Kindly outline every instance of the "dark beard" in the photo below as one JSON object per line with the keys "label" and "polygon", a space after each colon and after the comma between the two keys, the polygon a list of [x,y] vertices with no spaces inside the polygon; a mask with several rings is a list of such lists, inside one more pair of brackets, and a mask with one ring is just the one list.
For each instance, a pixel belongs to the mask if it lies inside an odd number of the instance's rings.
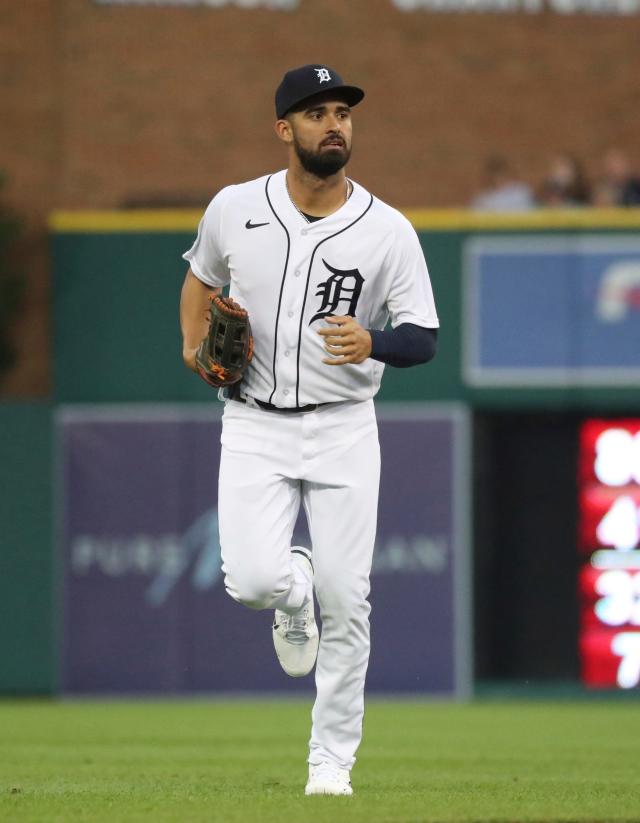
{"label": "dark beard", "polygon": [[345,146],[342,149],[322,152],[315,152],[304,149],[294,137],[294,144],[297,155],[303,168],[309,173],[319,178],[326,178],[335,174],[343,168],[348,162],[350,158],[350,149]]}

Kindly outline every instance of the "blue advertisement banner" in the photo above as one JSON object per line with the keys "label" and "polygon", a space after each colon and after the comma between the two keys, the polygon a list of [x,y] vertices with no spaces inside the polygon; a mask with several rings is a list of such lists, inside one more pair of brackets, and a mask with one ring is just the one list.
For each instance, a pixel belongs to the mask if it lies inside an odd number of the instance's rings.
{"label": "blue advertisement banner", "polygon": [[464,375],[468,384],[482,386],[640,385],[640,239],[624,235],[597,236],[574,235],[554,237],[475,238],[465,246],[464,297]]}
{"label": "blue advertisement banner", "polygon": [[[60,474],[59,545],[63,584],[61,689],[68,693],[304,692],[312,688],[312,678],[290,679],[281,671],[273,651],[270,627],[273,612],[255,612],[238,605],[226,594],[221,573],[216,501],[221,421],[219,407],[117,407],[62,408],[57,416]],[[379,523],[372,582],[372,649],[367,688],[378,691],[466,695],[470,687],[468,536],[466,526],[469,501],[466,415],[461,408],[423,409],[381,412],[379,423],[383,462]],[[300,518],[294,543],[308,544],[305,521]]]}

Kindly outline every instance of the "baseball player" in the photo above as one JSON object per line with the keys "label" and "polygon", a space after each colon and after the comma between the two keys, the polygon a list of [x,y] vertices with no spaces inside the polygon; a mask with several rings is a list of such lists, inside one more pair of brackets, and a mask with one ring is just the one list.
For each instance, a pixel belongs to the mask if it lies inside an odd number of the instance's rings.
{"label": "baseball player", "polygon": [[[361,88],[345,84],[339,74],[325,65],[311,64],[287,72],[275,93],[276,133],[288,154],[287,169],[219,191],[205,211],[193,247],[183,255],[190,265],[181,294],[181,320],[184,363],[194,371],[197,348],[208,332],[207,311],[210,295],[229,285],[229,295],[249,314],[253,335],[253,356],[240,384],[225,393],[218,503],[224,579],[229,596],[252,609],[274,609],[273,640],[281,667],[291,676],[304,676],[315,666],[317,694],[312,715],[307,794],[352,795],[350,773],[362,732],[364,683],[369,654],[369,582],[376,527],[380,458],[373,398],[378,391],[385,363],[400,367],[426,362],[435,355],[438,321],[427,268],[416,233],[405,218],[344,174],[352,143],[352,109],[365,97]],[[307,517],[312,547],[291,546],[292,534],[301,503]],[[314,618],[314,590],[322,619],[321,638]]]}

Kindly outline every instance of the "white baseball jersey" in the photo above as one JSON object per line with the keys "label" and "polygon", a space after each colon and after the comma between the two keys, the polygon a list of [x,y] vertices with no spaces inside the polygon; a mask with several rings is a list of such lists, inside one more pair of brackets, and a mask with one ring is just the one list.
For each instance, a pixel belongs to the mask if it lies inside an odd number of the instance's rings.
{"label": "white baseball jersey", "polygon": [[377,393],[385,365],[370,358],[359,364],[330,366],[321,362],[327,355],[317,329],[327,325],[324,319],[330,315],[352,315],[363,328],[384,329],[390,317],[393,327],[406,322],[433,329],[439,326],[426,262],[415,231],[402,214],[371,195],[355,182],[348,202],[331,215],[309,224],[288,196],[285,170],[221,190],[211,201],[201,221],[195,243],[184,255],[196,277],[213,288],[230,285],[230,296],[248,311],[254,338],[254,357],[244,376],[241,390],[251,397],[285,408],[317,403],[369,399]]}

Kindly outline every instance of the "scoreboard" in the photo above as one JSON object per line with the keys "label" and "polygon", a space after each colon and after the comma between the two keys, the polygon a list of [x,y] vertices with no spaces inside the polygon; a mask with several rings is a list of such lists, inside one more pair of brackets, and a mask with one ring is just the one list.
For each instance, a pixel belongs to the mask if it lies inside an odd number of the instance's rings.
{"label": "scoreboard", "polygon": [[579,528],[578,543],[580,555],[579,589],[580,619],[579,649],[583,682],[590,687],[634,689],[640,685],[640,419],[614,421],[593,419],[585,422],[581,429],[578,479],[579,495]]}

